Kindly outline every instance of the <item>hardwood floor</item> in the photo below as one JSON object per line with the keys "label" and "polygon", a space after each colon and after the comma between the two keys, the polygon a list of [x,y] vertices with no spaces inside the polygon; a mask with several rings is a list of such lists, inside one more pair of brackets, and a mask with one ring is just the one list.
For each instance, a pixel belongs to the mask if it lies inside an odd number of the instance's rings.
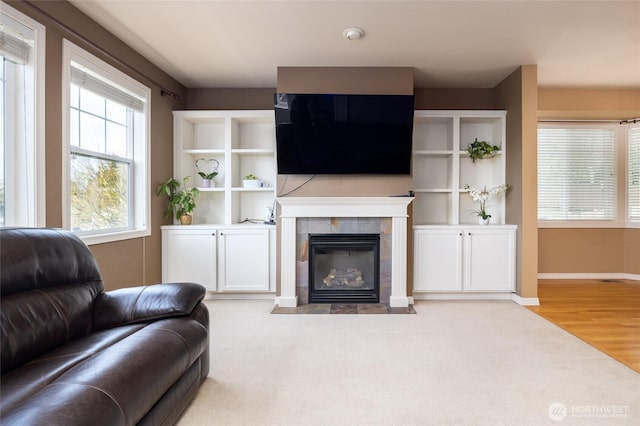
{"label": "hardwood floor", "polygon": [[539,306],[533,306],[529,309],[634,370],[640,373],[640,282],[619,280],[605,282],[597,280],[540,280],[538,288]]}

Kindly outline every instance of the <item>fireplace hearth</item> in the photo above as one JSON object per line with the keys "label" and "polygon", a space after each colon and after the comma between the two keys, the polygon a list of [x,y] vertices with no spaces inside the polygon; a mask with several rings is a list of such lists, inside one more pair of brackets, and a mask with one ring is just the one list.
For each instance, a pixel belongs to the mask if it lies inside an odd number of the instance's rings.
{"label": "fireplace hearth", "polygon": [[380,234],[309,234],[309,303],[378,303],[380,299],[379,291],[380,239]]}

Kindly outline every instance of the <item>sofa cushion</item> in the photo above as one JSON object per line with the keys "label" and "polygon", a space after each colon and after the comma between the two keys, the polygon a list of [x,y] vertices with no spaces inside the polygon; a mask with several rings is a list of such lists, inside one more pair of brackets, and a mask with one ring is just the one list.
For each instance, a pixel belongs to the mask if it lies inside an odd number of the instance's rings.
{"label": "sofa cushion", "polygon": [[[19,404],[7,413],[3,413],[3,421],[12,424],[48,425],[57,424],[92,424],[131,425],[141,420],[162,397],[198,359],[208,346],[207,329],[202,324],[187,317],[159,320],[148,325],[101,350],[84,361],[76,364],[41,390]],[[69,404],[55,402],[70,400]]]}
{"label": "sofa cushion", "polygon": [[25,399],[37,393],[73,367],[109,346],[136,332],[143,328],[145,324],[138,324],[92,333],[82,338],[73,341],[53,351],[31,361],[20,368],[2,376],[0,383],[0,414],[9,412]]}
{"label": "sofa cushion", "polygon": [[100,289],[95,283],[71,284],[59,287],[25,291],[4,296],[1,300],[0,323],[1,367],[3,375],[24,364],[74,339],[87,335],[92,329],[93,302]]}
{"label": "sofa cushion", "polygon": [[58,286],[62,284],[77,283],[94,283],[102,291],[103,285],[97,262],[87,246],[74,234],[64,230],[31,228],[4,228],[0,234],[0,243],[2,248],[0,252],[0,293],[2,297],[19,292]]}
{"label": "sofa cushion", "polygon": [[189,315],[203,299],[206,293],[205,288],[200,285],[192,283],[167,283],[148,286],[125,288],[100,294],[96,299],[94,309],[94,328],[98,330],[119,325],[142,322],[146,322],[164,318]]}
{"label": "sofa cushion", "polygon": [[103,291],[103,285],[96,261],[88,248],[78,237],[67,231],[52,229],[21,228],[17,229],[5,228],[0,230],[0,292],[2,307],[0,314],[0,343],[2,348],[0,366],[3,374],[76,338],[84,336],[92,330],[93,304],[96,296]]}

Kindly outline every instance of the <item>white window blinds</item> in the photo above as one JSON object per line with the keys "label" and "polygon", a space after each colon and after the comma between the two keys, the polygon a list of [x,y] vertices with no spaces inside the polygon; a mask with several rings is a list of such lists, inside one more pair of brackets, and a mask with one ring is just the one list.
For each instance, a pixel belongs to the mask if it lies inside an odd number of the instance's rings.
{"label": "white window blinds", "polygon": [[144,112],[144,101],[135,95],[121,88],[110,82],[101,79],[81,69],[73,63],[71,65],[71,82],[76,85],[87,90],[104,97],[114,102],[118,103],[138,112]]}
{"label": "white window blinds", "polygon": [[629,128],[628,141],[628,221],[640,222],[640,125],[636,125]]}
{"label": "white window blinds", "polygon": [[4,57],[5,59],[17,64],[23,65],[28,63],[31,50],[31,46],[25,39],[11,33],[3,24],[0,28],[0,55]]}
{"label": "white window blinds", "polygon": [[538,128],[538,219],[542,221],[599,221],[616,219],[616,138],[614,129],[603,127],[542,127]]}

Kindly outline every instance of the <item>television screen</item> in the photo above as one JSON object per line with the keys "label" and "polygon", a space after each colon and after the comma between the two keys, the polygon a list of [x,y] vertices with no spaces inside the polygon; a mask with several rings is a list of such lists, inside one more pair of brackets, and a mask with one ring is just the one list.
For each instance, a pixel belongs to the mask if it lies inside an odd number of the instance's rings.
{"label": "television screen", "polygon": [[335,94],[296,94],[276,93],[274,101],[275,112],[278,174],[410,174],[414,109],[414,95],[357,95]]}

